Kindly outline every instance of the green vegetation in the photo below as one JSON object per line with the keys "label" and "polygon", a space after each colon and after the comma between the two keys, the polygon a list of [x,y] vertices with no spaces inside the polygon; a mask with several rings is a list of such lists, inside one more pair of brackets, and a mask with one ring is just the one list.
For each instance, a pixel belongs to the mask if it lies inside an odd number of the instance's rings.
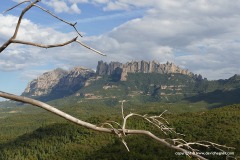
{"label": "green vegetation", "polygon": [[[130,136],[125,139],[131,151],[127,152],[124,146],[116,136],[109,134],[105,134],[91,131],[82,127],[71,124],[60,118],[45,111],[29,106],[23,106],[20,108],[9,108],[0,110],[6,113],[0,120],[0,159],[12,159],[56,159],[60,160],[71,159],[122,159],[170,159],[168,160],[190,159],[184,156],[176,156],[174,150],[169,149],[155,141],[144,136]],[[178,106],[177,104],[161,104],[154,102],[142,106],[138,105],[131,107],[131,104],[126,103],[125,110],[126,114],[132,111],[140,113],[158,114],[167,109],[171,110],[164,116],[177,131],[186,135],[186,137],[181,137],[189,141],[193,141],[206,140],[238,148],[234,152],[236,157],[240,155],[240,124],[240,105],[233,105],[210,110],[203,109],[197,112],[189,112],[177,110],[177,106],[180,108],[188,103],[184,102]],[[80,118],[95,124],[99,124],[108,120],[113,120],[121,122],[120,110],[119,106],[109,107],[105,107],[99,103],[98,105],[94,104],[83,104],[79,104],[66,107],[62,106],[59,108]],[[138,118],[129,121],[128,128],[139,128],[151,130],[152,132],[160,134],[155,128],[142,120]],[[194,104],[188,104],[190,111],[194,111],[203,104],[196,104],[195,108],[189,106]],[[214,156],[209,159],[224,159],[224,156]],[[160,136],[164,136],[162,133]]]}
{"label": "green vegetation", "polygon": [[117,73],[110,76],[104,76],[101,78],[94,81],[89,85],[80,89],[77,92],[79,96],[76,97],[76,93],[71,96],[63,98],[67,101],[94,103],[93,101],[99,102],[108,105],[113,106],[117,104],[119,100],[123,99],[127,100],[133,104],[143,104],[155,102],[172,103],[176,102],[185,101],[197,103],[201,101],[207,103],[210,108],[233,104],[236,103],[240,103],[239,93],[240,85],[239,76],[236,75],[226,80],[209,81],[205,79],[200,79],[180,74],[168,74],[146,73],[129,73],[128,76],[127,81],[119,81],[115,79],[119,78]]}
{"label": "green vegetation", "polygon": [[[97,124],[110,120],[121,122],[120,105],[119,101],[124,99],[129,101],[124,105],[124,112],[127,113],[133,112],[141,114],[152,114],[157,115],[168,109],[165,117],[177,131],[186,135],[183,139],[190,141],[206,140],[225,145],[235,147],[234,153],[238,158],[240,155],[240,117],[240,105],[233,105],[233,103],[240,103],[239,95],[240,91],[239,76],[236,75],[227,80],[211,81],[195,79],[185,75],[177,74],[162,75],[156,74],[147,74],[143,73],[129,74],[127,81],[119,81],[119,75],[117,71],[113,76],[105,76],[97,80],[92,81],[90,85],[82,88],[72,95],[67,97],[50,101],[48,103],[80,119]],[[0,102],[0,159],[7,160],[37,159],[40,160],[55,159],[60,160],[71,159],[75,160],[86,159],[161,159],[172,160],[189,159],[188,157],[182,156],[176,156],[174,150],[169,149],[153,140],[143,136],[130,136],[126,138],[129,147],[132,152],[127,152],[124,146],[116,136],[109,134],[104,134],[91,131],[80,126],[74,125],[66,121],[39,108],[9,101],[11,102]],[[150,130],[162,137],[165,137],[157,129],[137,117],[137,119],[128,121],[128,127],[131,128],[145,129]],[[223,159],[226,157],[220,156],[210,156],[209,159]]]}

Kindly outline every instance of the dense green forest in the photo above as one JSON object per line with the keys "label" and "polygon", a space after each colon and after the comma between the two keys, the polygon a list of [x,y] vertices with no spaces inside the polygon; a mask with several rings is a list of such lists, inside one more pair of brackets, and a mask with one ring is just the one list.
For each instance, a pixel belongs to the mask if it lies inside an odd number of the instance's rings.
{"label": "dense green forest", "polygon": [[[163,159],[170,160],[189,159],[188,157],[175,155],[175,151],[164,146],[145,136],[130,136],[125,139],[130,149],[130,152],[127,151],[122,143],[116,136],[92,131],[70,123],[58,117],[40,109],[37,109],[31,106],[23,106],[17,108],[1,108],[0,131],[0,159],[6,160],[23,159],[54,159],[58,160],[73,159],[79,160],[84,159]],[[171,109],[164,116],[177,131],[186,135],[185,137],[179,137],[191,141],[198,141],[205,140],[237,148],[234,150],[228,150],[235,153],[236,158],[240,156],[240,105],[232,105],[210,110],[200,110],[196,112],[178,112],[177,108],[177,104],[163,104],[149,103],[148,106],[139,106],[131,107],[126,104],[125,112],[128,113],[132,111],[140,113],[157,114],[161,113],[164,109]],[[97,124],[110,120],[121,122],[120,107],[105,107],[102,105],[84,104],[85,108],[79,104],[71,107],[61,107],[61,109],[78,117],[87,121]],[[129,121],[128,128],[148,129],[162,137],[165,136],[155,128],[142,120],[137,118]],[[208,159],[225,159],[225,156],[213,156]]]}

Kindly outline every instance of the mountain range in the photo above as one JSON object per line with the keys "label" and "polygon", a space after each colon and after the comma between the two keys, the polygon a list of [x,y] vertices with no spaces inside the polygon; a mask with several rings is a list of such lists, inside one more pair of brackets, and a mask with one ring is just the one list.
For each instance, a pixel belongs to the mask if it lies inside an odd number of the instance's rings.
{"label": "mountain range", "polygon": [[99,60],[96,71],[82,67],[75,67],[68,71],[58,68],[52,71],[46,72],[29,83],[22,95],[45,101],[57,99],[65,97],[76,97],[81,100],[108,100],[117,101],[121,99],[125,99],[145,102],[150,101],[157,101],[172,102],[182,100],[194,101],[209,100],[209,97],[216,98],[220,98],[224,99],[225,94],[229,93],[234,94],[233,100],[229,97],[228,102],[238,102],[239,97],[238,96],[240,85],[240,75],[235,75],[227,80],[220,80],[210,81],[200,75],[195,74],[185,69],[179,67],[172,63],[168,62],[164,64],[154,61],[149,62],[145,61],[133,61],[123,64],[119,62],[113,62],[107,63]]}

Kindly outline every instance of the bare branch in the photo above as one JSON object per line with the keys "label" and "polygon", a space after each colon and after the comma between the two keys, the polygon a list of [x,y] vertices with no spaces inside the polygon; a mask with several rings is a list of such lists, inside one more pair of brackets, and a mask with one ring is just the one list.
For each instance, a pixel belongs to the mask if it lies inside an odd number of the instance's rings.
{"label": "bare branch", "polygon": [[49,11],[38,5],[36,4],[42,0],[36,0],[33,2],[29,1],[31,0],[27,0],[18,4],[11,8],[6,11],[5,12],[9,11],[24,3],[29,2],[31,3],[22,11],[20,15],[16,26],[15,31],[12,37],[3,44],[0,48],[0,53],[4,50],[12,43],[16,43],[28,45],[34,46],[42,48],[48,48],[59,47],[67,45],[71,43],[76,42],[84,47],[97,53],[103,56],[107,56],[106,55],[95,49],[88,46],[80,41],[77,40],[77,37],[71,40],[64,43],[59,44],[47,45],[40,44],[31,42],[27,42],[22,40],[16,40],[16,39],[22,19],[26,12],[34,6],[37,7],[46,12],[55,18],[73,27],[75,31],[76,31],[78,35],[82,36],[76,27],[77,22],[73,24],[73,23],[68,22],[60,18]]}
{"label": "bare branch", "polygon": [[126,148],[129,153],[130,151],[125,140],[123,139],[122,138],[122,142]]}
{"label": "bare branch", "polygon": [[[124,114],[123,105],[125,100],[121,101],[121,109],[123,121],[122,125],[114,121],[109,121],[104,123],[103,122],[101,128],[96,125],[83,121],[72,116],[45,103],[29,98],[15,95],[3,92],[0,91],[0,97],[6,98],[12,100],[30,104],[44,109],[69,121],[79,125],[96,131],[114,134],[118,136],[128,151],[129,151],[127,144],[124,139],[127,135],[133,134],[137,134],[145,135],[170,148],[181,152],[185,153],[185,155],[197,158],[201,160],[207,160],[200,155],[196,154],[197,149],[193,148],[195,144],[196,145],[208,148],[212,147],[220,151],[224,150],[221,148],[234,149],[233,147],[229,147],[206,141],[196,142],[187,142],[182,139],[163,139],[158,137],[149,131],[145,130],[126,129],[126,124],[128,119],[133,116],[142,118],[151,124],[160,129],[163,133],[167,134],[168,133],[172,133],[179,134],[174,131],[174,129],[169,127],[168,121],[161,116],[167,111],[162,112],[159,116],[154,116],[142,115],[134,113],[131,113],[126,116]],[[37,43],[24,41],[20,40],[16,40],[16,39],[22,19],[25,13],[34,6],[39,8],[45,12],[46,12],[55,18],[73,27],[77,34],[81,36],[80,32],[77,30],[76,25],[78,23],[71,23],[64,20],[58,17],[49,11],[36,4],[42,0],[36,0],[32,3],[30,0],[26,0],[22,2],[9,9],[4,12],[5,13],[15,8],[24,3],[31,2],[21,13],[18,20],[13,36],[3,44],[0,48],[0,53],[8,47],[11,43],[15,43],[33,46],[44,48],[48,48],[59,47],[67,45],[71,43],[76,42],[84,47],[97,53],[101,55],[106,56],[106,55],[88,46],[80,41],[76,37],[66,42],[57,44],[47,45],[39,44]],[[103,127],[108,126],[109,128]]]}
{"label": "bare branch", "polygon": [[17,7],[22,4],[28,2],[32,2],[30,0],[26,0],[22,2],[21,2],[14,6],[10,8],[3,12],[1,13],[3,14]]}
{"label": "bare branch", "polygon": [[74,117],[53,107],[47,104],[40,101],[25,97],[23,97],[7,93],[3,92],[0,91],[0,97],[1,97],[25,103],[31,104],[38,107],[42,108],[48,111],[66,119],[72,122],[85,127],[91,129],[99,131],[106,132],[110,133],[113,132],[111,129],[107,128],[99,127],[90,123],[86,122],[85,122]]}
{"label": "bare branch", "polygon": [[237,149],[233,147],[229,147],[225,145],[222,145],[208,141],[199,141],[199,143],[205,143],[210,145],[216,148],[216,146],[228,149]]}
{"label": "bare branch", "polygon": [[18,33],[19,28],[23,17],[26,12],[34,6],[34,4],[38,3],[40,0],[37,0],[33,2],[24,9],[19,17],[17,25],[13,36],[12,39],[15,39]]}
{"label": "bare branch", "polygon": [[35,4],[34,6],[35,6],[46,12],[55,18],[73,27],[78,34],[78,35],[82,37],[82,36],[78,30],[77,30],[75,26],[76,26],[77,22],[73,24],[74,23],[67,22],[67,21],[60,18],[52,13],[48,10],[40,6]]}
{"label": "bare branch", "polygon": [[206,158],[194,153],[192,153],[188,150],[181,148],[178,147],[170,143],[169,143],[164,139],[162,139],[156,136],[150,132],[149,131],[141,130],[126,130],[126,133],[131,134],[139,134],[146,135],[163,144],[168,147],[184,153],[185,155],[189,155],[193,157],[197,158],[201,160],[207,160]]}
{"label": "bare branch", "polygon": [[12,39],[11,38],[5,42],[0,48],[0,53],[8,47],[12,42],[11,41]]}
{"label": "bare branch", "polygon": [[221,148],[230,149],[236,149],[233,147],[228,147],[224,145],[217,144],[212,142],[206,141],[190,142],[186,142],[185,140],[181,139],[167,139],[173,142],[174,144],[178,144],[175,146],[182,148],[186,147],[192,151],[193,152],[200,151],[191,147],[191,146],[195,145],[200,146],[207,148],[210,148],[211,147],[219,151],[223,152],[225,151]]}
{"label": "bare branch", "polygon": [[103,56],[106,56],[106,54],[104,54],[97,50],[88,46],[85,44],[77,40],[76,41],[76,42],[88,49],[93,51]]}
{"label": "bare branch", "polygon": [[[129,118],[133,116],[136,116],[144,119],[158,128],[165,134],[167,134],[166,130],[167,131],[171,133],[173,132],[176,133],[173,129],[173,128],[168,127],[167,125],[157,119],[158,118],[160,118],[167,122],[168,125],[168,123],[165,119],[161,117],[165,111],[163,113],[158,116],[151,116],[143,115],[132,113],[128,114],[127,116],[123,118],[123,126],[122,124],[123,132],[126,128],[126,124],[128,119]],[[122,107],[122,114],[123,112],[123,105]]]}
{"label": "bare branch", "polygon": [[126,103],[126,100],[123,100],[118,102],[121,102],[121,106],[122,118],[124,119],[125,118],[124,113],[123,105],[125,101]]}
{"label": "bare branch", "polygon": [[79,35],[81,36],[79,37],[83,37],[79,31],[78,31],[76,27],[77,21],[73,26],[73,27],[78,34]]}
{"label": "bare branch", "polygon": [[18,40],[13,40],[10,42],[15,43],[16,43],[28,45],[34,46],[42,48],[48,48],[61,47],[69,44],[76,41],[77,37],[74,38],[66,42],[58,44],[48,45],[39,44],[31,42],[29,42]]}
{"label": "bare branch", "polygon": [[[0,47],[0,53],[8,47],[16,37],[18,33],[19,28],[23,17],[26,12],[35,4],[39,2],[41,0],[37,0],[33,2],[29,5],[22,11],[20,16],[19,17],[16,28],[15,27],[15,31],[12,37],[7,41]],[[8,10],[10,10],[20,5],[21,4],[23,3],[18,4],[18,5],[13,7]],[[25,3],[25,2],[26,1],[22,2]]]}
{"label": "bare branch", "polygon": [[[121,129],[115,129],[110,123],[106,123],[104,124],[110,126],[110,128],[99,127],[93,124],[83,121],[72,116],[53,107],[45,103],[29,98],[15,95],[0,91],[0,97],[6,98],[12,100],[30,104],[44,109],[69,121],[82,126],[96,131],[108,133],[117,134],[120,138],[125,132],[125,135],[132,134],[137,134],[145,135],[151,138],[168,147],[173,149],[184,153],[193,157],[197,158],[201,160],[207,160],[207,159],[199,155],[193,153],[191,154],[190,155],[189,150],[182,148],[181,148],[170,143],[165,140],[160,138],[148,131],[144,130]],[[124,142],[122,141],[127,148],[128,148]],[[126,115],[125,119],[127,117]]]}

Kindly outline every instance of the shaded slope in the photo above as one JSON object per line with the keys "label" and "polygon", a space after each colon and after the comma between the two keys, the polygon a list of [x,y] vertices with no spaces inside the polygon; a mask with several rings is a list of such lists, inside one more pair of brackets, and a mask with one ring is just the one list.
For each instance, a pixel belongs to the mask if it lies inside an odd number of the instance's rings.
{"label": "shaded slope", "polygon": [[240,103],[240,88],[236,89],[230,90],[217,90],[212,92],[206,93],[202,93],[195,96],[189,97],[184,99],[192,103],[198,102],[200,101],[204,101],[208,103],[213,107],[224,106],[224,105],[235,104]]}

